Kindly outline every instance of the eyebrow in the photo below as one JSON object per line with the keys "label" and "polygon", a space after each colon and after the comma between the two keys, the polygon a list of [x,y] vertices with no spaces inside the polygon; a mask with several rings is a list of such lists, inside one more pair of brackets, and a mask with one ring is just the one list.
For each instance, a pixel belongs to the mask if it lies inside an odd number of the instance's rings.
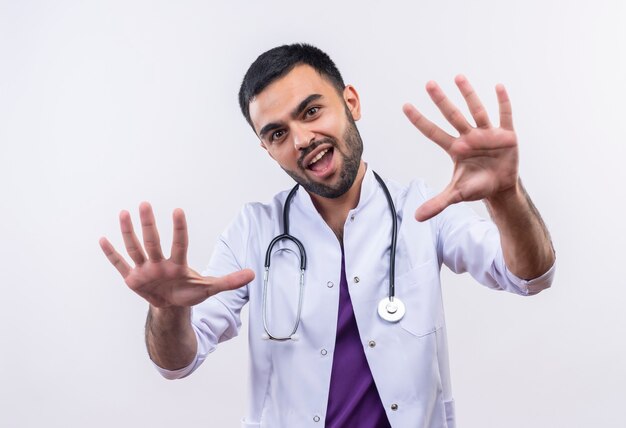
{"label": "eyebrow", "polygon": [[[296,108],[294,108],[290,114],[291,118],[295,119],[305,110],[310,103],[323,97],[321,94],[313,94],[310,95],[300,102]],[[281,123],[273,122],[266,125],[260,130],[259,135],[261,139],[269,132],[275,129],[279,128],[283,126]]]}

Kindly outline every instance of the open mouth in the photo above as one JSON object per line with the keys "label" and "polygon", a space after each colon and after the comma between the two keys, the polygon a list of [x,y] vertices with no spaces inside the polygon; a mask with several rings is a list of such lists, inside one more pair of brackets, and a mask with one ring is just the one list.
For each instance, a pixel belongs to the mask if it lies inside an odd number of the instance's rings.
{"label": "open mouth", "polygon": [[319,173],[324,171],[328,169],[331,164],[333,153],[333,148],[329,147],[319,152],[308,164],[306,168],[312,171]]}

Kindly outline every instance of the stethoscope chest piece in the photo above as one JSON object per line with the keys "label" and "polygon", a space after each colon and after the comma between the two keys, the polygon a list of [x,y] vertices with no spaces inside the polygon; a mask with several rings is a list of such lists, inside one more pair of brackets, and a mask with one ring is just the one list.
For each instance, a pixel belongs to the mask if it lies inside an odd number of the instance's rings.
{"label": "stethoscope chest piece", "polygon": [[386,321],[394,323],[400,321],[404,317],[406,310],[404,303],[396,297],[391,298],[385,297],[379,302],[378,307],[378,313],[381,318]]}

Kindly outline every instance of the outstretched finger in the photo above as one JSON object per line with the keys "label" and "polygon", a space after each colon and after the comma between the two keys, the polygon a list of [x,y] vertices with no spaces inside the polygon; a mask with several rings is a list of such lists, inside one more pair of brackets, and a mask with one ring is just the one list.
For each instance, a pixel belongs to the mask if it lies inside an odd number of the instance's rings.
{"label": "outstretched finger", "polygon": [[416,220],[422,222],[427,220],[441,213],[444,209],[453,204],[461,201],[462,199],[459,193],[454,191],[449,188],[447,188],[436,196],[425,202],[416,210],[415,215]]}
{"label": "outstretched finger", "polygon": [[176,209],[173,213],[173,226],[174,228],[171,255],[171,260],[178,265],[186,265],[188,242],[188,236],[186,220],[184,213],[182,209]]}
{"label": "outstretched finger", "polygon": [[140,243],[134,231],[129,212],[125,210],[120,212],[119,218],[122,235],[127,253],[137,266],[142,264],[146,261],[146,256]]}
{"label": "outstretched finger", "polygon": [[114,248],[108,240],[103,236],[99,241],[99,245],[108,259],[118,271],[124,279],[128,275],[131,269],[127,262],[124,259]]}
{"label": "outstretched finger", "polygon": [[151,205],[147,202],[142,202],[139,207],[141,224],[142,224],[142,232],[145,249],[150,260],[157,261],[164,259],[160,244],[160,240],[154,216]]}
{"label": "outstretched finger", "polygon": [[209,278],[210,292],[211,295],[224,291],[236,289],[241,287],[247,284],[253,280],[255,276],[254,272],[250,269],[244,269],[221,277],[215,277]]}
{"label": "outstretched finger", "polygon": [[425,117],[411,104],[408,103],[403,106],[403,111],[411,123],[425,136],[429,139],[434,142],[447,151],[455,138],[444,131]]}
{"label": "outstretched finger", "polygon": [[443,91],[435,81],[429,81],[426,86],[426,89],[433,101],[445,117],[450,123],[460,134],[464,134],[470,131],[472,127],[461,112],[446,96]]}
{"label": "outstretched finger", "polygon": [[477,127],[484,128],[489,128],[491,125],[487,112],[475,91],[465,76],[459,75],[455,77],[455,82],[465,99],[471,114],[476,123]]}
{"label": "outstretched finger", "polygon": [[503,84],[497,84],[496,87],[496,92],[498,100],[499,105],[500,119],[500,127],[504,129],[513,130],[512,109],[510,100],[507,92]]}

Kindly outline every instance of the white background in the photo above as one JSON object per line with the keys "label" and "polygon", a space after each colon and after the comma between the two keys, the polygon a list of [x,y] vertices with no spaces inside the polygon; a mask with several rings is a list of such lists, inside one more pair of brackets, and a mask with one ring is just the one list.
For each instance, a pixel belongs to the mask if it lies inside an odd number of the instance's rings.
{"label": "white background", "polygon": [[247,345],[244,334],[219,348],[191,378],[172,382],[161,379],[148,361],[142,340],[146,303],[130,291],[99,250],[98,237],[106,235],[121,249],[117,218],[120,209],[130,209],[136,222],[139,201],[153,202],[165,249],[169,248],[172,210],[181,206],[187,213],[191,240],[190,265],[203,270],[216,239],[245,201],[266,201],[291,181],[268,157],[239,113],[236,96],[245,69],[260,53],[279,44],[306,41],[325,49],[361,95],[364,116],[358,124],[365,143],[365,159],[384,176],[403,182],[419,175],[436,189],[446,186],[452,167],[444,152],[413,129],[401,112],[401,104],[409,100],[438,123],[446,125],[423,89],[427,80],[436,79],[457,103],[462,103],[452,80],[457,73],[466,73],[494,117],[497,112],[494,84],[504,82],[511,96],[520,143],[522,179],[552,232],[560,263],[552,289],[528,299],[487,290],[468,277],[442,273],[459,427],[622,427],[626,384],[624,242],[626,51],[626,4],[621,0],[578,3],[570,1],[506,1],[316,2],[175,2],[147,1],[1,1],[0,11],[0,427],[101,427],[124,426],[237,427],[245,407]]}

